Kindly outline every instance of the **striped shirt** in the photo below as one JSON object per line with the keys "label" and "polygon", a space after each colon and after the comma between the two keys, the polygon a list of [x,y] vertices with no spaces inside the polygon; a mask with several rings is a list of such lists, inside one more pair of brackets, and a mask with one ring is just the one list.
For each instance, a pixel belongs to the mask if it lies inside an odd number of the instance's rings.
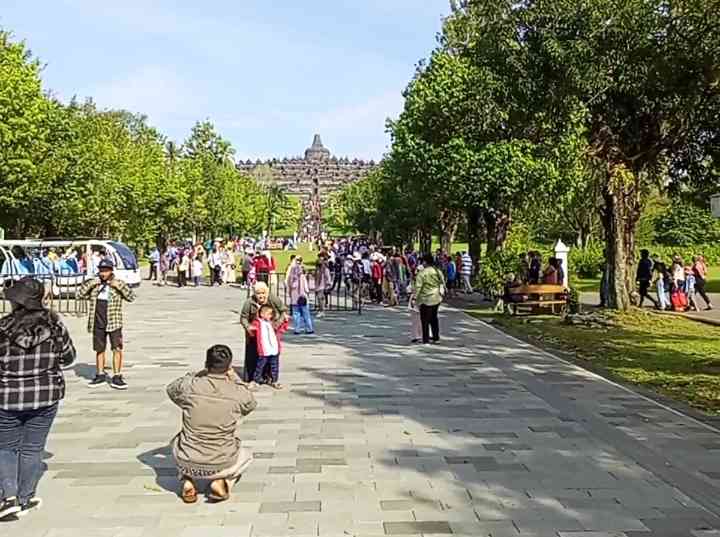
{"label": "striped shirt", "polygon": [[470,255],[464,254],[462,257],[462,261],[461,274],[464,276],[472,276],[472,259]]}

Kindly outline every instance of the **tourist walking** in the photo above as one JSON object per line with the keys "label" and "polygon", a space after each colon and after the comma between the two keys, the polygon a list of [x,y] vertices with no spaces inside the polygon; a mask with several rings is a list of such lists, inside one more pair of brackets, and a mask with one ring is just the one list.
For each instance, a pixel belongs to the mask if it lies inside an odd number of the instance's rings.
{"label": "tourist walking", "polygon": [[317,317],[321,319],[324,315],[333,285],[333,278],[327,254],[321,252],[318,257],[315,274],[315,282],[316,304],[318,312]]}
{"label": "tourist walking", "polygon": [[387,299],[387,307],[394,307],[399,305],[396,288],[397,288],[397,279],[398,281],[397,271],[391,258],[389,257],[385,259],[383,266],[383,290],[384,294]]}
{"label": "tourist walking", "polygon": [[192,276],[194,285],[197,289],[200,285],[203,274],[204,269],[204,265],[202,259],[202,257],[198,255],[193,259],[192,266]]}
{"label": "tourist walking", "polygon": [[208,262],[211,276],[210,287],[214,286],[216,283],[221,287],[223,283],[222,276],[223,259],[219,244],[216,243],[212,252],[209,257]]}
{"label": "tourist walking", "polygon": [[216,345],[207,350],[204,369],[197,373],[190,373],[172,382],[167,388],[168,397],[182,409],[182,429],[171,442],[172,452],[182,483],[181,496],[183,501],[189,504],[197,502],[198,496],[197,484],[200,480],[211,481],[207,491],[208,501],[215,502],[227,500],[235,483],[252,462],[252,452],[243,448],[236,432],[244,417],[254,410],[257,404],[250,390],[240,381],[232,367],[232,354],[230,348],[224,345]]}
{"label": "tourist walking", "polygon": [[167,249],[160,254],[158,265],[160,273],[160,280],[159,285],[163,286],[167,284],[167,274],[170,269],[170,259]]}
{"label": "tourist walking", "polygon": [[127,384],[123,378],[122,371],[124,346],[122,330],[123,326],[123,301],[133,302],[136,297],[134,292],[126,283],[115,276],[113,262],[104,258],[98,265],[99,272],[98,277],[87,281],[82,284],[77,293],[78,297],[89,300],[88,330],[93,336],[93,348],[96,353],[96,374],[93,380],[89,383],[90,388],[107,384],[107,378],[104,372],[106,359],[107,340],[110,340],[113,357],[113,376],[110,383],[111,388],[123,390],[127,388]]}
{"label": "tourist walking", "polygon": [[430,333],[432,330],[432,342],[437,343],[440,338],[438,311],[445,293],[445,282],[442,274],[437,267],[434,259],[431,254],[426,254],[423,259],[423,269],[417,274],[414,288],[417,302],[419,305],[422,329],[422,340],[424,344],[430,343]]}
{"label": "tourist walking", "polygon": [[422,325],[419,305],[414,290],[414,285],[408,285],[408,292],[410,293],[408,307],[410,311],[411,323],[411,343],[419,343],[422,339]]}
{"label": "tourist walking", "polygon": [[661,310],[667,310],[671,308],[671,304],[669,296],[672,286],[672,282],[671,275],[664,262],[660,261],[658,257],[654,263],[653,272],[656,283],[656,290],[658,298],[658,308]]}
{"label": "tourist walking", "polygon": [[243,379],[246,382],[250,382],[254,379],[258,358],[257,350],[256,329],[253,325],[253,322],[258,316],[260,308],[264,305],[270,305],[273,309],[273,322],[276,329],[288,322],[288,312],[287,308],[281,300],[275,295],[270,293],[268,285],[264,282],[257,282],[254,286],[252,295],[245,301],[241,314],[241,324],[245,330],[245,353]]}
{"label": "tourist walking", "polygon": [[639,307],[643,307],[643,303],[646,298],[652,302],[655,308],[659,308],[659,303],[648,294],[653,276],[653,262],[650,258],[650,254],[648,250],[644,249],[641,252],[641,258],[638,264],[636,275],[636,280],[638,281],[640,298],[639,303]]}
{"label": "tourist walking", "polygon": [[244,286],[248,286],[250,283],[249,278],[249,274],[253,265],[253,254],[252,250],[247,250],[243,256],[242,265],[242,279],[241,284]]}
{"label": "tourist walking", "polygon": [[160,254],[159,250],[156,246],[149,255],[150,268],[148,280],[149,281],[153,280],[158,281],[158,266],[160,259]]}
{"label": "tourist walking", "polygon": [[706,310],[712,310],[713,308],[711,301],[706,291],[706,287],[708,268],[705,259],[703,255],[699,255],[694,258],[694,260],[692,268],[695,279],[695,289],[696,295],[699,295],[706,302]]}
{"label": "tourist walking", "polygon": [[11,304],[12,312],[0,320],[0,519],[23,516],[40,507],[42,500],[36,496],[36,489],[43,472],[42,458],[48,434],[58,410],[59,401],[65,396],[65,382],[61,368],[71,365],[76,357],[76,351],[66,328],[57,314],[46,309],[43,304],[44,287],[42,283],[30,278],[22,278],[4,291],[4,296]]}
{"label": "tourist walking", "polygon": [[309,293],[308,284],[303,265],[303,259],[299,256],[295,259],[294,264],[290,270],[286,283],[286,287],[289,291],[292,308],[293,322],[293,330],[295,335],[299,335],[302,326],[306,334],[314,334],[314,329],[308,299]]}
{"label": "tourist walking", "polygon": [[464,291],[466,294],[470,294],[474,293],[471,281],[472,275],[472,259],[470,255],[466,252],[462,252],[461,257],[461,265],[460,272],[462,279],[464,287]]}
{"label": "tourist walking", "polygon": [[185,248],[179,254],[179,261],[177,267],[177,276],[178,280],[177,283],[178,287],[186,287],[188,282],[191,264],[189,253]]}

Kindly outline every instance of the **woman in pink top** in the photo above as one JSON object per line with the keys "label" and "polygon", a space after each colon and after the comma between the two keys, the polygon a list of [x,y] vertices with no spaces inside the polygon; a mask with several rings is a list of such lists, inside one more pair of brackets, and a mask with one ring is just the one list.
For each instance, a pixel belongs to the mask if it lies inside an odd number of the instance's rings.
{"label": "woman in pink top", "polygon": [[701,296],[707,305],[706,309],[711,311],[712,307],[710,299],[706,291],[707,267],[704,256],[703,255],[699,255],[694,258],[694,263],[692,267],[695,277],[695,288],[696,294]]}

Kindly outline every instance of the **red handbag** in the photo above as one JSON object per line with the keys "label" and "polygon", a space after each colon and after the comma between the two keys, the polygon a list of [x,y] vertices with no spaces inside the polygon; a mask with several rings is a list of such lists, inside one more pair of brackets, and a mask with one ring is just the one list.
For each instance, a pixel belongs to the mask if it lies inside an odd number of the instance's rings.
{"label": "red handbag", "polygon": [[685,311],[688,305],[688,300],[686,294],[682,291],[676,288],[671,294],[671,303],[673,308],[676,312],[680,312]]}

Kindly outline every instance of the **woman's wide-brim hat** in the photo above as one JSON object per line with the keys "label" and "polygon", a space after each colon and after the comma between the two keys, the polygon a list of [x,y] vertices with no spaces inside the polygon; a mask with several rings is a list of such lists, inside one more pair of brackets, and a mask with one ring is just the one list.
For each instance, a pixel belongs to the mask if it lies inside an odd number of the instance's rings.
{"label": "woman's wide-brim hat", "polygon": [[26,277],[19,280],[6,282],[6,287],[4,291],[5,298],[11,302],[18,304],[28,310],[40,310],[44,309],[43,300],[45,289],[44,285],[39,281],[29,277]]}

